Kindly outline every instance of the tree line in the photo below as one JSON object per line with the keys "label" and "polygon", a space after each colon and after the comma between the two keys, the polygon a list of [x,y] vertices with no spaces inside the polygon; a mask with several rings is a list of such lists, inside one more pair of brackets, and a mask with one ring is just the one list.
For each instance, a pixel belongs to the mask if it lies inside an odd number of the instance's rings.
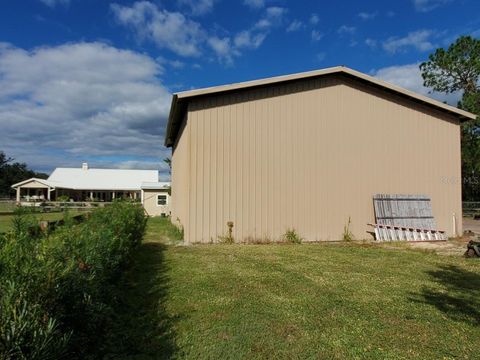
{"label": "tree line", "polygon": [[2,151],[0,151],[0,197],[10,197],[14,196],[15,191],[10,186],[14,184],[20,182],[29,178],[34,177],[44,179],[48,178],[48,174],[36,172],[33,170],[29,169],[26,163],[17,162],[12,158],[8,156]]}
{"label": "tree line", "polygon": [[440,48],[430,55],[427,61],[423,62],[420,67],[425,86],[431,88],[435,91],[447,94],[461,92],[462,96],[457,105],[460,109],[468,111],[477,115],[477,119],[464,122],[461,126],[462,179],[463,201],[480,201],[480,123],[479,119],[480,111],[480,89],[479,85],[480,69],[480,40],[469,36],[461,36],[446,49]]}

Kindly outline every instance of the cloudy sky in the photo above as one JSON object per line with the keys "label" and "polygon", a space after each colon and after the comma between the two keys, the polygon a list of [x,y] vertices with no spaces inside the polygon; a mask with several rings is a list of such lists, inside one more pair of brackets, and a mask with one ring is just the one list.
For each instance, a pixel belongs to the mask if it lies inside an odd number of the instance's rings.
{"label": "cloudy sky", "polygon": [[161,159],[171,154],[162,145],[172,92],[303,71],[338,65],[345,65],[413,90],[455,104],[457,97],[432,93],[423,87],[417,65],[435,49],[446,46],[461,34],[480,35],[480,0],[317,1],[297,0],[164,0],[138,1],[76,0],[23,0],[19,1],[2,1],[0,5],[0,150],[37,170],[49,172],[57,166],[80,166],[81,161],[88,161],[94,167],[159,169],[162,179],[168,178],[168,172]]}

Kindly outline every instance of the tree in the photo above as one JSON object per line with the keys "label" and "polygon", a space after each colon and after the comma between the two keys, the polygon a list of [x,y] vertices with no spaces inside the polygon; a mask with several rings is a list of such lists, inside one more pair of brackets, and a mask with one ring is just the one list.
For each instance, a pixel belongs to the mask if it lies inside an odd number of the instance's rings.
{"label": "tree", "polygon": [[475,201],[480,201],[480,121],[478,115],[480,115],[480,89],[479,85],[480,73],[480,40],[467,36],[462,36],[446,49],[440,48],[430,55],[428,61],[421,63],[420,68],[425,86],[429,87],[436,91],[446,93],[462,92],[462,98],[458,104],[459,108],[469,111],[477,115],[477,119],[462,124],[462,172],[463,196],[464,200]]}
{"label": "tree", "polygon": [[167,164],[169,168],[169,172],[171,175],[171,158],[167,157],[163,159],[163,162]]}
{"label": "tree", "polygon": [[4,152],[0,151],[0,170],[7,164],[12,161],[15,159],[6,156]]}
{"label": "tree", "polygon": [[9,157],[2,151],[0,151],[0,196],[14,196],[14,191],[10,186],[14,184],[32,177],[42,178],[44,179],[48,177],[48,175],[43,173],[38,173],[28,168],[27,164],[23,163],[15,162],[13,158]]}

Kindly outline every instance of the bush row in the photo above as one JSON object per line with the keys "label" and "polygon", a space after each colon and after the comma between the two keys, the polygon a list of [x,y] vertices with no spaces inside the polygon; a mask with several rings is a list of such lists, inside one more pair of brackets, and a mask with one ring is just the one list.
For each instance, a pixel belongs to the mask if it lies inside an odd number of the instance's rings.
{"label": "bush row", "polygon": [[33,219],[24,214],[16,214],[11,231],[0,239],[0,359],[34,359],[89,358],[100,349],[104,336],[104,330],[110,318],[116,295],[115,282],[129,261],[133,251],[141,242],[145,230],[146,220],[143,210],[139,205],[125,202],[116,202],[110,206],[93,211],[82,224],[76,224],[66,216],[65,224],[49,235],[31,231]]}

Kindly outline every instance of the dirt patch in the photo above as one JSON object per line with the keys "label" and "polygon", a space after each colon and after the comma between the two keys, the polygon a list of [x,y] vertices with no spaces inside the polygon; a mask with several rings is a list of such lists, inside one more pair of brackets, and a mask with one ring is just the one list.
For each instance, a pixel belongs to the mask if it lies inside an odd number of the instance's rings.
{"label": "dirt patch", "polygon": [[463,228],[464,232],[472,232],[477,235],[480,235],[480,220],[475,220],[472,218],[464,218],[463,221]]}
{"label": "dirt patch", "polygon": [[467,244],[470,240],[480,238],[480,220],[474,220],[471,218],[464,218],[463,221],[464,236],[459,238],[451,239],[444,241],[420,242],[387,242],[381,245],[387,248],[406,248],[434,252],[440,255],[455,256],[463,256],[463,255],[467,249]]}
{"label": "dirt patch", "polygon": [[440,255],[463,256],[467,248],[467,244],[471,237],[464,237],[445,241],[431,242],[409,242],[408,247],[421,250],[432,251]]}

